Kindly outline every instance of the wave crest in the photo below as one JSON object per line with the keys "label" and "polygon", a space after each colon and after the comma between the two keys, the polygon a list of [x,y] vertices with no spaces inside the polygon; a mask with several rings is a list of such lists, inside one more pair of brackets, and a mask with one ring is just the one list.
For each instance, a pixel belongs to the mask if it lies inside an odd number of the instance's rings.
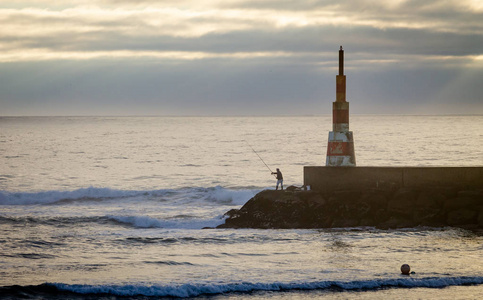
{"label": "wave crest", "polygon": [[195,297],[205,295],[214,295],[228,293],[248,293],[266,291],[273,291],[271,292],[283,291],[287,292],[301,290],[331,290],[342,291],[375,290],[385,288],[414,288],[418,287],[435,288],[442,288],[450,286],[469,285],[478,285],[483,284],[483,277],[466,277],[439,277],[417,278],[404,278],[369,280],[349,281],[322,281],[316,282],[282,283],[277,282],[269,283],[252,283],[246,282],[238,283],[216,284],[205,284],[161,285],[146,286],[140,285],[72,285],[60,283],[48,283],[36,286],[18,286],[0,287],[1,294],[8,295],[15,295],[29,293],[32,295],[41,294],[45,295],[50,293],[58,296],[58,293],[70,293],[73,295],[88,295],[92,296],[101,295],[105,296],[107,295],[125,297],[173,297],[184,298]]}
{"label": "wave crest", "polygon": [[220,216],[210,219],[188,219],[184,218],[167,220],[159,219],[147,216],[107,216],[107,218],[119,223],[137,228],[157,228],[196,229],[200,229],[206,227],[216,227],[224,222],[224,217]]}
{"label": "wave crest", "polygon": [[144,201],[149,200],[166,201],[166,200],[187,202],[202,201],[227,205],[242,205],[257,193],[260,190],[244,189],[227,189],[220,186],[207,188],[193,187],[178,189],[140,190],[119,190],[107,188],[94,188],[96,187],[83,188],[72,191],[54,191],[32,192],[16,192],[0,191],[0,205],[24,205],[47,204],[63,204],[67,205],[76,201],[99,201],[117,199],[136,199]]}
{"label": "wave crest", "polygon": [[21,205],[44,204],[50,204],[61,201],[72,200],[84,200],[107,199],[137,196],[141,192],[135,191],[129,191],[115,190],[107,188],[98,188],[90,187],[88,188],[83,188],[72,191],[60,191],[28,192],[10,192],[0,191],[0,205]]}

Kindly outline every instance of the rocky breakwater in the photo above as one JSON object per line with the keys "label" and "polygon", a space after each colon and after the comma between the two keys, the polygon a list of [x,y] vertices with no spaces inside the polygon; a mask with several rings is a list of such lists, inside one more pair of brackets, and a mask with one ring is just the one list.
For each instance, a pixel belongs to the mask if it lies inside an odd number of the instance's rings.
{"label": "rocky breakwater", "polygon": [[423,226],[439,227],[452,226],[481,231],[483,227],[483,190],[479,189],[467,190],[449,187],[428,187],[424,188],[376,189],[340,190],[327,193],[312,191],[284,191],[264,190],[253,197],[242,208],[230,210],[226,214],[229,218],[217,228],[258,228],[265,229],[272,228],[277,229],[300,228],[332,228],[366,226],[375,227],[383,229]]}

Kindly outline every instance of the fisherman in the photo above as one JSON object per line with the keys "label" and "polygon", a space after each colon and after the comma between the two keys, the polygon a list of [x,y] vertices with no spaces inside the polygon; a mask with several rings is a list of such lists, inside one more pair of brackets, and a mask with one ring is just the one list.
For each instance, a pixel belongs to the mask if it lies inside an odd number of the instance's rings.
{"label": "fisherman", "polygon": [[279,168],[275,169],[278,171],[270,173],[273,175],[277,174],[276,175],[277,181],[276,190],[278,190],[279,183],[281,186],[281,190],[283,190],[283,177],[281,172]]}

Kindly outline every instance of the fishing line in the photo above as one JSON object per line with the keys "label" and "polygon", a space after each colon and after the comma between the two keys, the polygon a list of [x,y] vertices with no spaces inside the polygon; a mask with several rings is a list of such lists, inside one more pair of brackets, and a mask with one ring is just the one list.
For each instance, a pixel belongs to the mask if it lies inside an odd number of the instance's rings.
{"label": "fishing line", "polygon": [[274,173],[273,172],[270,168],[264,161],[260,156],[248,142],[249,141],[244,140],[253,151],[260,159],[270,171],[270,172]]}

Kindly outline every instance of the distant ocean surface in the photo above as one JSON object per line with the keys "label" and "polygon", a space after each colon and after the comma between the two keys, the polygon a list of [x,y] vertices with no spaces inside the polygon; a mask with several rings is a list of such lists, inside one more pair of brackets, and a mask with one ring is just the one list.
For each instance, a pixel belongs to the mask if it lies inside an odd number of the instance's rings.
{"label": "distant ocean surface", "polygon": [[[361,228],[307,230],[201,229],[223,224],[225,211],[240,207],[262,189],[274,189],[276,181],[269,171],[281,168],[285,186],[303,184],[303,166],[325,165],[328,133],[331,129],[331,116],[308,116],[304,117],[0,117],[0,299],[90,299],[189,297],[221,299],[415,299],[483,299],[483,238],[471,232],[454,228],[423,228],[396,230]],[[443,116],[351,115],[351,129],[354,133],[356,158],[358,166],[483,166],[483,116]],[[400,275],[399,267],[407,262],[416,273],[410,276]]]}

